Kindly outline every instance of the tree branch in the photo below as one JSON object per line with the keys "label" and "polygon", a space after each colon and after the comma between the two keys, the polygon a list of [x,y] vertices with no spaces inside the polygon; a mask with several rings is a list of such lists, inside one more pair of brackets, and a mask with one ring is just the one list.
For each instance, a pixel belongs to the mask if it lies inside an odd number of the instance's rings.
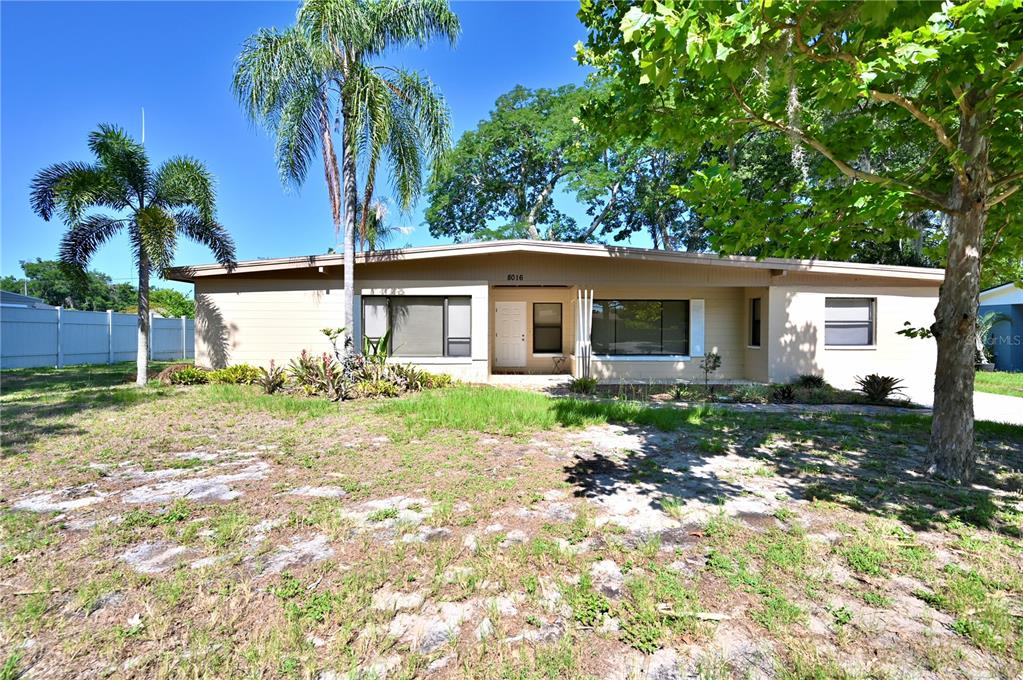
{"label": "tree branch", "polygon": [[579,235],[578,242],[585,242],[596,230],[602,223],[610,211],[616,200],[621,187],[621,181],[617,181],[610,187],[610,195],[608,201],[599,214],[595,217],[586,233]]}
{"label": "tree branch", "polygon": [[1003,202],[1020,190],[1020,185],[1016,184],[1010,188],[993,198],[989,200],[985,204],[987,208],[993,207]]}
{"label": "tree branch", "polygon": [[909,99],[900,95],[881,92],[867,89],[872,100],[896,104],[906,110],[918,120],[933,130],[939,141],[949,151],[955,151],[955,144],[948,135],[941,123],[921,110]]}
{"label": "tree branch", "polygon": [[800,130],[759,115],[748,105],[733,83],[728,84],[739,105],[750,117],[749,122],[770,127],[797,138],[818,152],[834,164],[843,174],[852,179],[882,186],[890,186],[902,189],[909,193],[932,203],[946,213],[955,212],[946,203],[943,196],[934,192],[914,186],[904,181],[858,170],[839,158],[835,153],[820,141]]}
{"label": "tree branch", "polygon": [[1018,180],[1023,179],[1023,171],[1013,173],[992,181],[992,182],[989,188],[992,194],[994,190],[1003,185],[1011,183]]}

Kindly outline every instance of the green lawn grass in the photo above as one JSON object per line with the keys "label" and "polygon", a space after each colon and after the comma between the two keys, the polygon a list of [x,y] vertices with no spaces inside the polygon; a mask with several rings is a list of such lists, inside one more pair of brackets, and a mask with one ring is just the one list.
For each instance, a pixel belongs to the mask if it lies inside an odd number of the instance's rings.
{"label": "green lawn grass", "polygon": [[[74,392],[91,388],[103,388],[134,384],[136,365],[133,361],[110,364],[95,364],[68,366],[60,368],[44,367],[4,370],[0,375],[0,392],[6,398],[17,398],[37,396],[48,394]],[[149,366],[149,376],[153,376],[169,365],[182,362],[166,361],[150,361]]]}
{"label": "green lawn grass", "polygon": [[615,402],[551,397],[540,393],[480,386],[458,386],[448,389],[423,392],[408,398],[386,402],[378,408],[379,414],[397,416],[411,432],[423,433],[436,429],[474,430],[487,433],[512,435],[524,432],[550,429],[556,426],[581,427],[612,422],[616,423],[651,426],[663,431],[677,430],[687,424],[698,424],[710,409],[703,407],[688,409],[648,406],[631,402]]}
{"label": "green lawn grass", "polygon": [[1012,396],[1023,397],[1023,372],[1014,373],[1006,372],[977,372],[975,379],[975,390],[983,392]]}

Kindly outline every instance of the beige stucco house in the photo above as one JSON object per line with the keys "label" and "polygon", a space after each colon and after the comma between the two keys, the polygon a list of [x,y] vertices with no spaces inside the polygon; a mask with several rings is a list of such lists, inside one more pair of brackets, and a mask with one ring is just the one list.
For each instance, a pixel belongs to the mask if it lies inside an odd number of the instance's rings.
{"label": "beige stucco house", "polygon": [[[820,374],[837,386],[851,386],[854,376],[875,372],[904,378],[912,387],[923,389],[934,383],[935,343],[896,334],[908,322],[915,327],[930,325],[943,273],[934,269],[790,259],[734,257],[579,244],[514,240],[380,251],[358,255],[356,262],[356,338],[377,337],[390,327],[395,361],[408,362],[467,381],[487,382],[498,373],[588,373],[606,382],[697,380],[700,358],[711,351],[723,357],[717,380],[785,381],[803,373]],[[217,264],[177,268],[170,278],[194,283],[197,304],[196,361],[201,365],[285,363],[304,349],[321,353],[331,348],[319,329],[343,325],[342,255],[245,261],[229,272]]]}

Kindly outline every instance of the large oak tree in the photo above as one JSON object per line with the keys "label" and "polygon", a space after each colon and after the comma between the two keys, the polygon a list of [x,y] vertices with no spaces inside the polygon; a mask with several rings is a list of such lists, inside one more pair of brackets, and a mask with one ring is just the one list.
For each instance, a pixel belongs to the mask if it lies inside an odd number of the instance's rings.
{"label": "large oak tree", "polygon": [[[1019,192],[1023,176],[1023,14],[1019,0],[972,0],[968,2],[820,2],[793,0],[728,3],[695,0],[608,4],[584,1],[579,15],[591,32],[580,56],[610,79],[619,122],[627,127],[639,119],[683,146],[690,140],[714,140],[723,145],[752,129],[774,131],[791,140],[796,163],[813,156],[825,159],[834,172],[815,184],[809,177],[803,190],[815,199],[811,225],[831,226],[821,244],[861,237],[856,225],[900,225],[895,214],[929,209],[944,215],[947,231],[946,273],[932,327],[938,348],[931,446],[932,470],[945,478],[968,480],[975,469],[973,430],[974,337],[982,256],[1018,258],[1023,247]],[[759,230],[756,204],[728,206],[735,187],[727,163],[705,171],[695,190],[730,212],[734,240],[741,249],[743,232]],[[887,169],[875,168],[869,160],[906,148],[926,148],[924,160],[916,166],[894,162]],[[805,202],[794,200],[787,209],[797,213]],[[774,239],[786,239],[785,229],[773,232]],[[806,238],[805,230],[795,229],[795,238]]]}

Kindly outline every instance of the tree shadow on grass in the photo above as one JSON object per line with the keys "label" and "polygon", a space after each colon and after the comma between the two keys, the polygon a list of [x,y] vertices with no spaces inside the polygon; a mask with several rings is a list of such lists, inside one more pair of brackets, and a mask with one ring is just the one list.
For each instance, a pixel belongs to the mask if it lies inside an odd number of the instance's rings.
{"label": "tree shadow on grass", "polygon": [[[607,420],[626,426],[619,438],[628,453],[606,451],[597,446],[577,455],[564,468],[566,481],[575,486],[577,495],[613,505],[624,496],[645,498],[650,509],[663,509],[666,503],[697,501],[741,506],[744,500],[775,493],[778,500],[822,500],[871,515],[896,518],[917,531],[945,528],[956,522],[1017,538],[1023,535],[1023,512],[1015,510],[1023,492],[1023,428],[978,424],[977,435],[981,458],[976,482],[968,486],[953,486],[926,476],[926,450],[931,418],[922,415],[772,414],[721,410],[681,411],[675,416],[634,409],[614,409]],[[563,407],[569,416],[577,415],[580,407],[568,404]],[[716,458],[730,453],[743,460]]]}
{"label": "tree shadow on grass", "polygon": [[[19,372],[14,375],[3,375],[3,402],[0,406],[0,457],[7,458],[28,452],[36,443],[51,437],[62,437],[86,434],[82,427],[70,421],[71,416],[87,411],[121,409],[164,398],[171,392],[171,388],[161,387],[135,388],[124,385],[134,379],[134,363],[128,373],[127,364],[110,366]],[[162,366],[153,366],[157,371]]]}

